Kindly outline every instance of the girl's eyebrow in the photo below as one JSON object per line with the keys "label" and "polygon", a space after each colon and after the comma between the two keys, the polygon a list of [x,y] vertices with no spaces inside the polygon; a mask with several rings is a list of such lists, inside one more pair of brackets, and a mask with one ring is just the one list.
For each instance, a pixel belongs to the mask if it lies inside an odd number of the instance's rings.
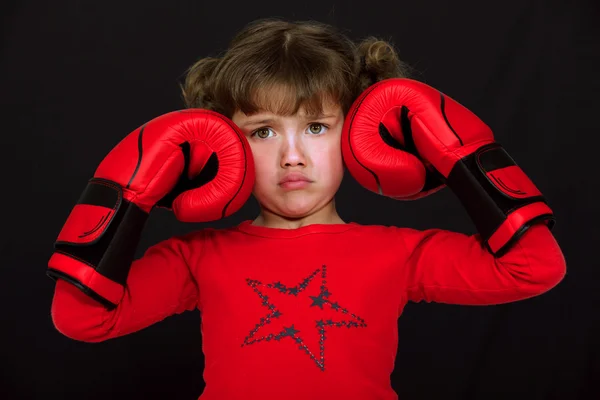
{"label": "girl's eyebrow", "polygon": [[[242,126],[258,125],[267,124],[272,124],[279,119],[276,117],[264,118],[264,117],[260,119],[253,119],[251,118],[243,123]],[[306,121],[311,120],[320,119],[334,118],[338,116],[334,114],[318,114],[314,115],[310,115],[302,116],[301,118]]]}
{"label": "girl's eyebrow", "polygon": [[256,125],[261,124],[272,124],[277,119],[273,118],[262,118],[264,119],[257,120],[253,120],[251,119],[243,123],[242,126]]}

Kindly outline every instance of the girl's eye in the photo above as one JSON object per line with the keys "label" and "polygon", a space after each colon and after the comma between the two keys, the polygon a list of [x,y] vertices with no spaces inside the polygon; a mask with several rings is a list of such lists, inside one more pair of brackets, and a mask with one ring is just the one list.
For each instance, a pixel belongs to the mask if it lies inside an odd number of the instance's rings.
{"label": "girl's eye", "polygon": [[269,137],[270,133],[272,133],[271,129],[269,128],[260,128],[253,132],[251,136],[255,136],[261,139],[265,139]]}
{"label": "girl's eye", "polygon": [[324,133],[327,128],[326,126],[320,123],[314,123],[309,126],[308,131],[309,133],[317,135],[320,134]]}

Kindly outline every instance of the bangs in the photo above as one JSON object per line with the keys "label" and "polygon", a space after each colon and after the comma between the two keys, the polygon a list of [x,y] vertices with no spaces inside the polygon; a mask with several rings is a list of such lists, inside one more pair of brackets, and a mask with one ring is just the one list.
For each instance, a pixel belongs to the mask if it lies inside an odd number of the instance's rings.
{"label": "bangs", "polygon": [[215,96],[220,104],[226,105],[231,116],[238,110],[248,115],[264,112],[287,116],[296,114],[301,110],[309,116],[317,116],[322,114],[325,107],[331,104],[338,104],[345,110],[353,92],[351,85],[353,74],[352,68],[339,56],[332,56],[331,51],[321,46],[301,46],[296,42],[275,40],[270,43],[262,43],[260,51],[249,54],[244,51],[244,59],[231,59],[221,70],[217,79],[215,90]]}
{"label": "bangs", "polygon": [[339,103],[339,93],[332,88],[324,87],[320,87],[317,85],[307,87],[287,82],[285,83],[272,83],[261,85],[249,86],[245,94],[234,101],[238,109],[248,115],[250,115],[261,112],[269,112],[278,115],[288,116],[297,114],[300,110],[308,116],[315,117],[323,114],[324,107],[333,104]]}

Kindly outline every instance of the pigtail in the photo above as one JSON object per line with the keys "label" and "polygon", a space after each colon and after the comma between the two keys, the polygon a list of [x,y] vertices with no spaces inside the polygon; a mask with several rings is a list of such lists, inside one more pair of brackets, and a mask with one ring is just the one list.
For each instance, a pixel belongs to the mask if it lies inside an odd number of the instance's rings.
{"label": "pigtail", "polygon": [[181,90],[182,97],[186,108],[201,108],[218,111],[216,105],[213,100],[213,76],[220,62],[219,58],[208,57],[199,60],[190,67],[186,72],[184,83],[179,85]]}
{"label": "pigtail", "polygon": [[392,44],[374,37],[369,37],[357,44],[356,56],[359,62],[358,83],[360,92],[364,90],[373,84],[384,79],[408,77],[408,66],[400,60]]}

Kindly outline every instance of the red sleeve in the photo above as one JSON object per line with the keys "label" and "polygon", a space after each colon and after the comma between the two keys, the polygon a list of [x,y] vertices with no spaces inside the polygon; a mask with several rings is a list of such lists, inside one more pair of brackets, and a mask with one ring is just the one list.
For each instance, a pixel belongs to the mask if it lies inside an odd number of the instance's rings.
{"label": "red sleeve", "polygon": [[86,342],[98,342],[135,332],[175,314],[194,309],[198,301],[198,288],[190,265],[194,265],[190,260],[196,259],[202,245],[200,232],[171,238],[149,248],[141,258],[133,262],[128,278],[123,298],[118,307],[110,311],[68,282],[59,279],[56,284],[51,310],[52,320],[57,330],[69,338]]}
{"label": "red sleeve", "polygon": [[485,305],[506,303],[536,296],[548,291],[559,283],[566,273],[566,263],[560,248],[549,229],[544,225],[537,225],[528,229],[516,244],[502,257],[496,258],[485,249],[478,235],[469,236],[459,233],[440,230],[427,230],[423,231],[401,228],[401,235],[407,248],[407,256],[405,275],[407,300],[416,302],[420,301],[468,305]]}

